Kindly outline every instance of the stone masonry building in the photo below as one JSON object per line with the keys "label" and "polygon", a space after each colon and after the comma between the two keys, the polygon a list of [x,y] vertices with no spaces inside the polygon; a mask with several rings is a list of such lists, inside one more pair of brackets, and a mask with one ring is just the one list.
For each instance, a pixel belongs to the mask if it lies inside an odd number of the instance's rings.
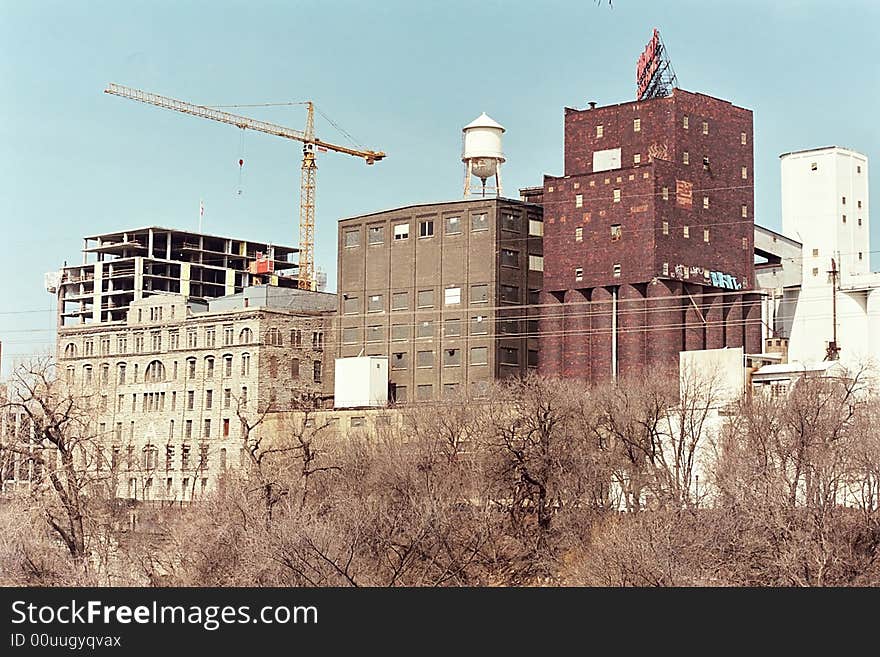
{"label": "stone masonry building", "polygon": [[159,293],[131,302],[125,320],[77,325],[59,328],[57,361],[61,383],[75,388],[96,410],[95,426],[102,449],[96,467],[116,476],[116,496],[142,500],[188,501],[215,487],[226,468],[240,464],[243,434],[238,409],[250,419],[268,410],[288,410],[326,396],[333,388],[333,321],[336,295],[258,285],[234,295],[199,303],[178,294]]}

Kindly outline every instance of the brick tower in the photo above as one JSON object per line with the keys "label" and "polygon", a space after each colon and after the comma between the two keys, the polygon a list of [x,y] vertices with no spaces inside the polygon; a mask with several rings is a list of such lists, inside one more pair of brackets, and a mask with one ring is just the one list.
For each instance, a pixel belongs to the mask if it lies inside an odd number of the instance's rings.
{"label": "brick tower", "polygon": [[565,108],[565,152],[563,177],[546,176],[541,192],[545,223],[544,247],[545,263],[541,319],[541,373],[596,381],[640,372],[650,366],[677,372],[679,351],[743,346],[747,352],[761,351],[760,295],[753,291],[753,187],[752,112],[716,98],[675,88],[668,96],[583,110]]}

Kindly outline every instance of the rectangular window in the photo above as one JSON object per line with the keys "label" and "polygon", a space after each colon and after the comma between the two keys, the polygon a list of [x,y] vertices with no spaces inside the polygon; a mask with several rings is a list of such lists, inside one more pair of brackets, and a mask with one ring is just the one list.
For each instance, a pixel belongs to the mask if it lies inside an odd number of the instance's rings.
{"label": "rectangular window", "polygon": [[583,279],[583,269],[582,267],[579,267],[575,268],[575,280],[579,282],[584,280]]}
{"label": "rectangular window", "polygon": [[488,348],[483,346],[484,347],[471,347],[470,352],[470,365],[488,365]]}
{"label": "rectangular window", "polygon": [[353,247],[359,246],[360,242],[360,229],[350,229],[344,231],[344,247],[348,248]]}
{"label": "rectangular window", "polygon": [[845,214],[843,215],[842,216],[842,223],[845,224],[847,223],[847,218]]}
{"label": "rectangular window", "polygon": [[430,350],[424,351],[417,351],[417,368],[429,368],[433,366],[434,362],[434,352]]}
{"label": "rectangular window", "polygon": [[432,288],[428,290],[419,290],[417,294],[417,304],[419,308],[430,308],[434,307],[434,292]]}
{"label": "rectangular window", "polygon": [[689,128],[689,116],[685,115],[682,122],[684,130]]}
{"label": "rectangular window", "polygon": [[501,229],[510,232],[520,232],[521,228],[520,216],[509,213],[503,213],[501,217]]}
{"label": "rectangular window", "polygon": [[417,386],[417,399],[425,401],[426,400],[431,400],[433,397],[433,388],[432,384],[421,384]]}
{"label": "rectangular window", "polygon": [[489,331],[489,323],[487,315],[478,315],[471,318],[470,331],[470,335],[486,335]]}
{"label": "rectangular window", "polygon": [[404,224],[396,224],[394,227],[394,240],[404,240],[408,239],[409,235],[409,222]]}
{"label": "rectangular window", "polygon": [[669,188],[665,186],[663,187],[662,188],[662,198],[664,201],[668,200],[669,196]]}
{"label": "rectangular window", "polygon": [[811,172],[812,171],[816,171],[818,170],[818,166],[817,162],[812,162],[810,165]]}
{"label": "rectangular window", "polygon": [[812,250],[812,256],[814,257],[818,257],[819,255],[819,249],[815,248],[813,249]]}
{"label": "rectangular window", "polygon": [[487,213],[480,213],[476,214],[471,214],[471,230],[473,231],[488,230],[488,217]]}
{"label": "rectangular window", "polygon": [[662,224],[662,234],[664,235],[668,235],[669,233],[669,222],[667,221],[663,221]]}
{"label": "rectangular window", "polygon": [[383,295],[370,295],[368,298],[368,312],[372,313],[384,311],[384,304]]}
{"label": "rectangular window", "polygon": [[748,174],[747,167],[742,165],[741,170],[741,178],[745,180],[746,178],[747,180]]}
{"label": "rectangular window", "polygon": [[204,426],[203,435],[205,438],[209,438],[211,434],[211,420],[209,419],[205,419],[204,422]]}
{"label": "rectangular window", "polygon": [[703,196],[703,207],[704,209],[708,209],[709,207],[709,197],[707,196]]}
{"label": "rectangular window", "polygon": [[342,330],[342,344],[353,344],[358,342],[358,327],[344,327]]}
{"label": "rectangular window", "polygon": [[862,207],[862,202],[863,201],[859,200],[857,202],[857,208],[861,209]]}
{"label": "rectangular window", "polygon": [[446,306],[453,305],[457,305],[461,303],[461,287],[451,287],[444,290],[444,303]]}
{"label": "rectangular window", "polygon": [[213,391],[209,389],[205,391],[205,410],[212,410],[213,398]]}
{"label": "rectangular window", "polygon": [[619,189],[614,189],[613,192],[613,202],[617,203],[620,202],[621,198],[621,190]]}
{"label": "rectangular window", "polygon": [[665,261],[662,265],[662,273],[665,277],[669,275],[669,263]]}
{"label": "rectangular window", "polygon": [[432,338],[434,335],[433,324],[433,320],[422,320],[417,323],[417,329],[416,338]]}
{"label": "rectangular window", "polygon": [[683,237],[685,238],[689,238],[689,226],[684,226],[683,229]]}
{"label": "rectangular window", "polygon": [[470,303],[488,303],[488,284],[476,284],[471,286],[470,293]]}
{"label": "rectangular window", "polygon": [[376,225],[368,227],[368,244],[373,245],[380,244],[384,243],[384,225]]}
{"label": "rectangular window", "polygon": [[742,205],[741,208],[741,216],[744,218],[748,217],[748,209],[747,205]]}
{"label": "rectangular window", "polygon": [[576,194],[575,197],[575,207],[578,208],[582,208],[583,206],[583,195],[581,194]]}
{"label": "rectangular window", "polygon": [[633,121],[633,131],[636,132],[640,132],[641,128],[641,123],[640,118],[635,118]]}
{"label": "rectangular window", "polygon": [[359,297],[343,295],[344,300],[343,303],[343,314],[358,314],[360,311]]}
{"label": "rectangular window", "polygon": [[528,360],[527,363],[528,367],[538,367],[538,361],[539,355],[537,350],[529,349],[527,355]]}
{"label": "rectangular window", "polygon": [[451,217],[445,217],[444,221],[445,229],[445,233],[448,235],[461,234],[461,220],[459,216],[453,216]]}
{"label": "rectangular window", "polygon": [[578,242],[582,242],[583,240],[583,228],[581,227],[576,227],[575,230],[575,241]]}
{"label": "rectangular window", "polygon": [[614,224],[610,226],[611,241],[617,241],[621,238],[622,234],[622,228],[620,224]]}
{"label": "rectangular window", "polygon": [[500,256],[501,266],[512,267],[519,267],[519,252],[511,249],[501,249]]}
{"label": "rectangular window", "polygon": [[689,152],[684,150],[683,155],[683,164],[688,165],[689,163]]}
{"label": "rectangular window", "polygon": [[316,383],[322,383],[322,362],[317,360],[313,362],[313,381]]}
{"label": "rectangular window", "polygon": [[381,325],[371,325],[367,327],[366,336],[366,342],[380,342],[384,340],[384,327]]}
{"label": "rectangular window", "polygon": [[499,349],[500,363],[504,365],[519,365],[519,351],[517,348],[507,347],[502,347]]}
{"label": "rectangular window", "polygon": [[544,264],[543,256],[539,255],[530,254],[528,257],[529,261],[529,271],[539,271],[543,272]]}
{"label": "rectangular window", "polygon": [[641,155],[637,153],[638,154],[634,154],[633,159],[633,163],[635,164],[639,164],[641,161]]}
{"label": "rectangular window", "polygon": [[818,277],[818,268],[812,268],[812,276],[816,277],[817,275]]}
{"label": "rectangular window", "polygon": [[537,220],[529,219],[529,236],[544,236],[543,222]]}
{"label": "rectangular window", "polygon": [[394,324],[391,328],[391,341],[404,341],[409,339],[411,334],[410,326],[407,324]]}
{"label": "rectangular window", "polygon": [[709,229],[704,229],[703,234],[704,242],[708,243],[710,240],[709,233]]}
{"label": "rectangular window", "polygon": [[457,367],[461,365],[461,350],[456,348],[446,348],[443,353],[443,363],[444,367]]}
{"label": "rectangular window", "polygon": [[596,128],[596,137],[599,138],[603,137],[604,131],[604,126],[602,125],[597,125]]}
{"label": "rectangular window", "polygon": [[844,196],[842,196],[842,202],[841,200],[842,205],[846,205],[846,197]]}
{"label": "rectangular window", "polygon": [[618,262],[613,265],[613,276],[616,277],[620,277],[621,275],[621,266]]}
{"label": "rectangular window", "polygon": [[224,388],[224,397],[223,404],[225,409],[229,409],[231,406],[231,388]]}
{"label": "rectangular window", "polygon": [[519,286],[504,285],[500,285],[500,298],[502,302],[515,303],[520,303]]}
{"label": "rectangular window", "polygon": [[702,123],[702,134],[704,135],[708,135],[709,133],[709,126],[708,122],[704,121]]}
{"label": "rectangular window", "polygon": [[390,366],[392,370],[405,370],[409,368],[409,352],[394,352],[392,355]]}
{"label": "rectangular window", "polygon": [[501,319],[499,325],[499,333],[509,335],[519,335],[519,320],[515,319]]}
{"label": "rectangular window", "polygon": [[461,336],[461,320],[458,318],[447,318],[444,322],[444,337],[457,337]]}
{"label": "rectangular window", "polygon": [[863,259],[863,252],[859,252],[858,254],[858,258],[861,262]]}
{"label": "rectangular window", "polygon": [[394,385],[392,392],[392,401],[397,402],[403,402],[407,401],[407,387],[403,385]]}
{"label": "rectangular window", "polygon": [[194,408],[195,395],[195,391],[189,390],[191,391],[187,391],[187,410],[193,410]]}
{"label": "rectangular window", "polygon": [[745,132],[741,132],[741,143],[742,145],[746,145],[747,143],[747,136]]}
{"label": "rectangular window", "polygon": [[392,294],[392,311],[401,310],[408,310],[408,292],[396,292]]}
{"label": "rectangular window", "polygon": [[434,234],[434,220],[423,220],[419,222],[419,238],[432,237]]}

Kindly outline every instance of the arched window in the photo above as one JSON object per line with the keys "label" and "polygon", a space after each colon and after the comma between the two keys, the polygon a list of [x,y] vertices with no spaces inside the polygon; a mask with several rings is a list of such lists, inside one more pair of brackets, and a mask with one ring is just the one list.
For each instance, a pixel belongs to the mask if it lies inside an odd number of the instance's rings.
{"label": "arched window", "polygon": [[266,333],[266,338],[265,340],[266,344],[276,346],[282,346],[283,342],[282,336],[280,330],[276,328],[269,328]]}
{"label": "arched window", "polygon": [[291,341],[291,345],[295,347],[301,347],[302,334],[300,329],[291,329],[291,335],[290,339]]}
{"label": "arched window", "polygon": [[253,331],[249,328],[245,328],[241,330],[239,337],[239,344],[250,344],[253,340]]}
{"label": "arched window", "polygon": [[153,360],[147,366],[145,372],[145,382],[164,382],[166,377],[164,365],[159,360]]}
{"label": "arched window", "polygon": [[121,362],[117,364],[118,374],[118,384],[126,384],[126,362]]}
{"label": "arched window", "polygon": [[77,348],[76,344],[72,343],[68,343],[65,347],[64,352],[64,358],[75,358],[77,355]]}
{"label": "arched window", "polygon": [[214,367],[215,361],[213,356],[206,356],[205,359],[205,378],[212,378],[214,374]]}

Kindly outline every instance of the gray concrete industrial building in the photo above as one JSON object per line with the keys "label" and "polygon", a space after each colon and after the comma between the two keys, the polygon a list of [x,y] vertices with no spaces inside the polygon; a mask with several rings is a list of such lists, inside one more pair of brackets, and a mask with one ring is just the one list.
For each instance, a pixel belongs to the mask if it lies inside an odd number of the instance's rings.
{"label": "gray concrete industrial building", "polygon": [[338,356],[388,355],[391,398],[396,401],[436,399],[464,388],[474,391],[494,379],[523,374],[538,367],[537,317],[533,308],[542,285],[543,258],[542,245],[543,223],[541,206],[503,198],[482,198],[470,200],[408,206],[340,220],[338,234]]}

